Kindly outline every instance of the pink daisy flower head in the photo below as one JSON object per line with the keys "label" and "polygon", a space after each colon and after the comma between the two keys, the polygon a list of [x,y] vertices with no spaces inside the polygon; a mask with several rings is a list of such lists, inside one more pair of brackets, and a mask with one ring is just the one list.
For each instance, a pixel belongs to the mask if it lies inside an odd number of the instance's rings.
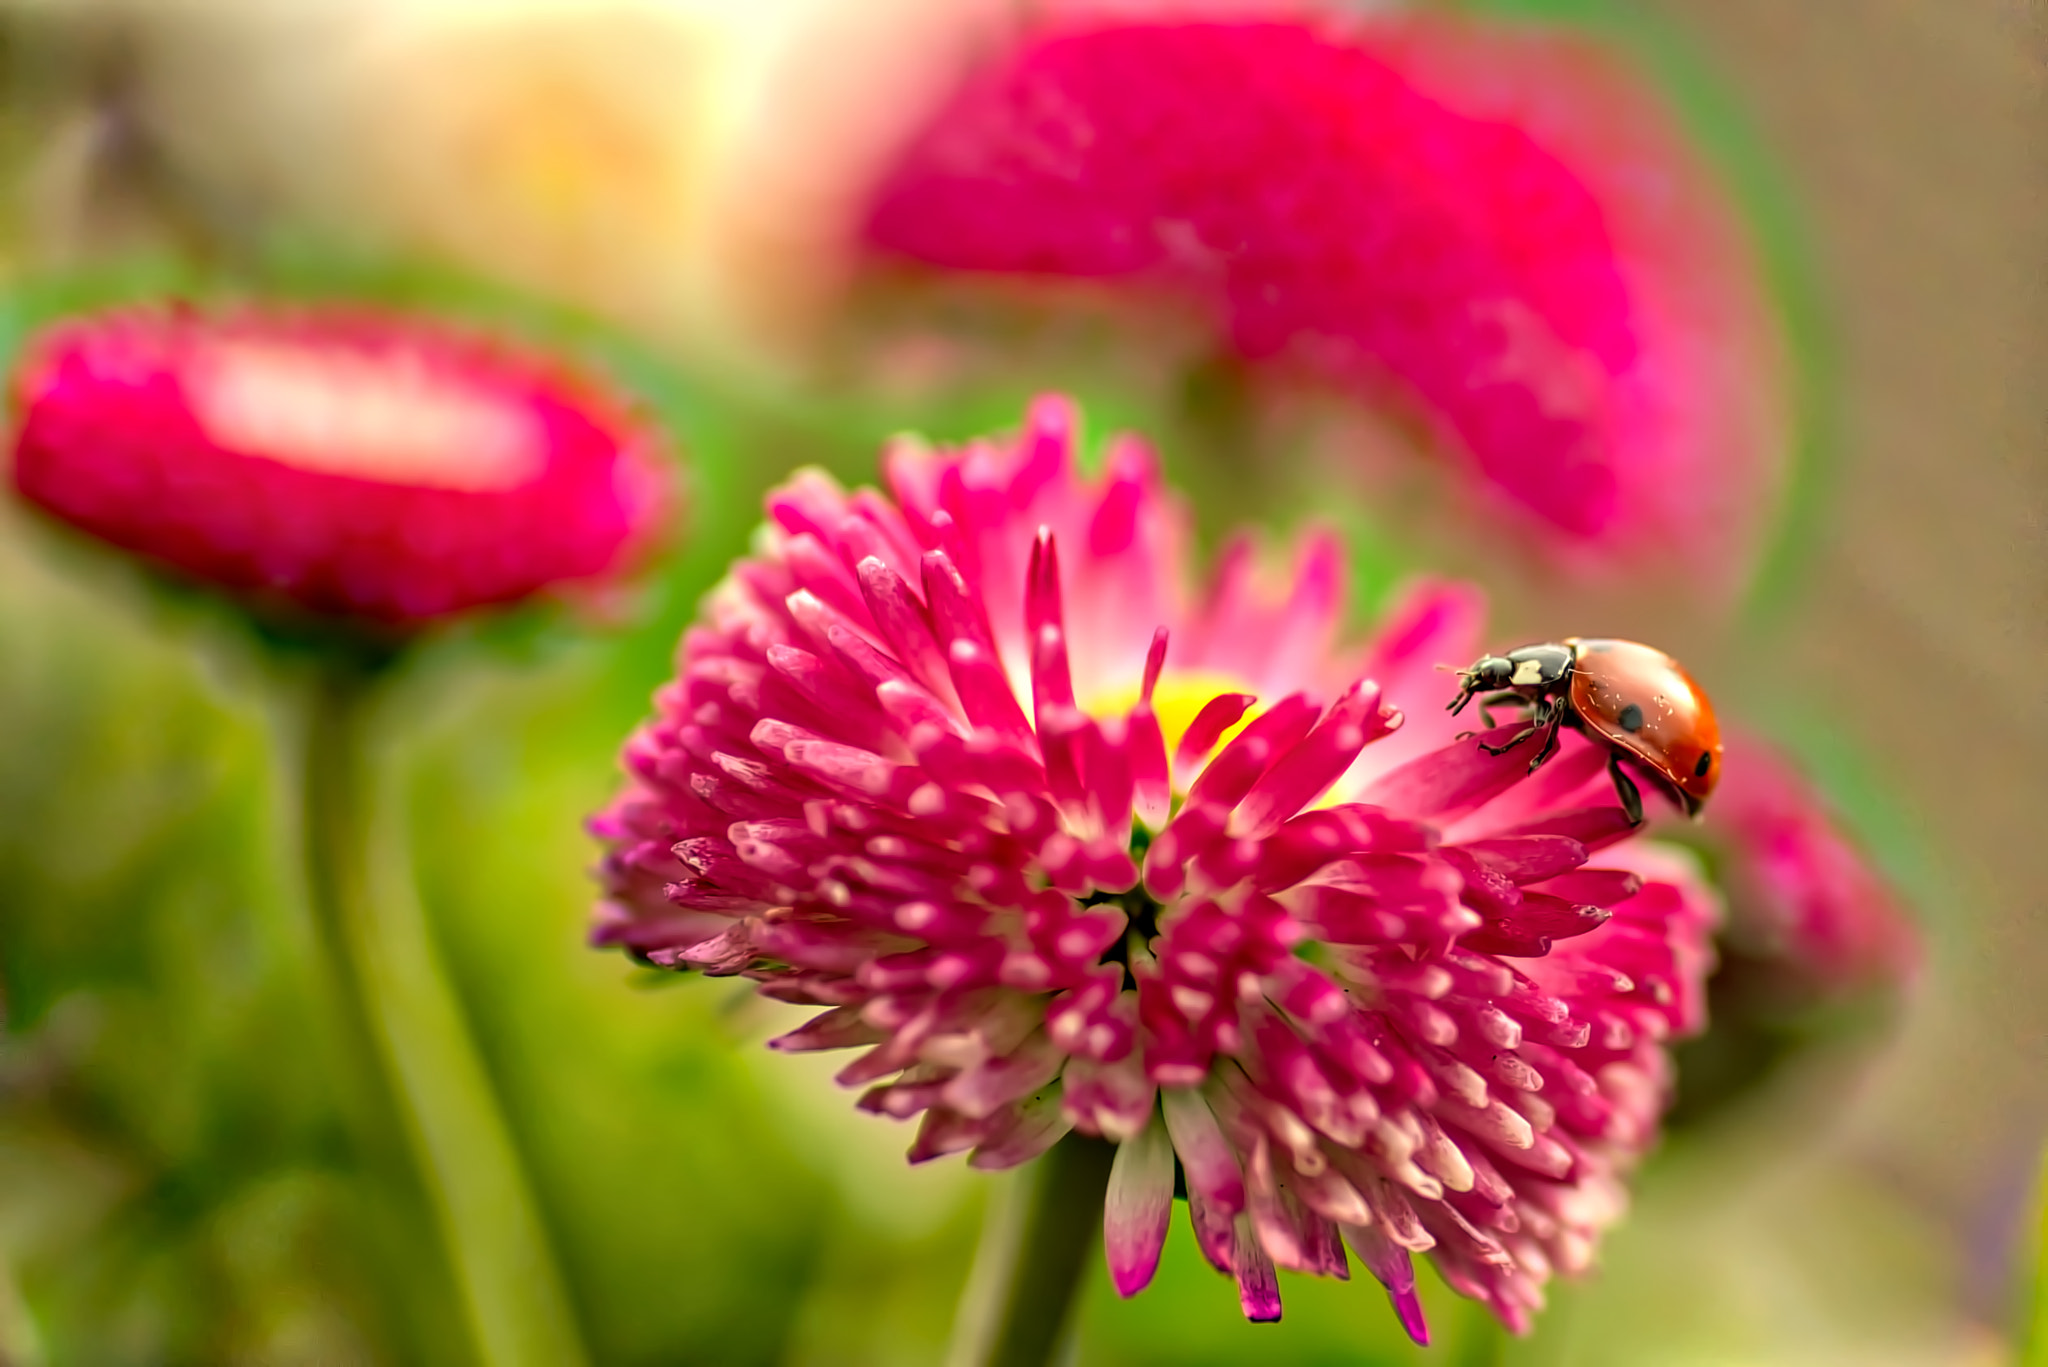
{"label": "pink daisy flower head", "polygon": [[1195,301],[1238,356],[1279,361],[1420,417],[1484,503],[1505,509],[1542,550],[1588,566],[1672,562],[1693,585],[1739,583],[1775,487],[1784,438],[1774,328],[1734,215],[1682,137],[1640,83],[1590,46],[1521,31],[1427,20],[1220,17],[1186,6],[1149,6],[1143,15],[1093,16],[1083,13],[1031,29],[971,72],[901,155],[874,198],[866,236],[879,253],[951,270],[1125,283]]}
{"label": "pink daisy flower head", "polygon": [[919,1120],[912,1161],[965,1151],[980,1169],[1020,1164],[1074,1130],[1118,1143],[1103,1223],[1111,1274],[1125,1296],[1152,1278],[1180,1173],[1196,1238],[1255,1320],[1280,1316],[1275,1266],[1344,1277],[1353,1255],[1386,1286],[1409,1332],[1426,1338],[1410,1255],[1427,1252],[1451,1284],[1523,1328],[1552,1272],[1581,1270],[1623,1203],[1622,1177],[1653,1136],[1666,1089],[1665,1041],[1699,1027],[1713,904],[1682,858],[1633,839],[1597,750],[1578,736],[1532,776],[1525,751],[1490,757],[1443,712],[1453,679],[1436,666],[1472,658],[1481,607],[1473,590],[1440,582],[1416,588],[1362,648],[1338,648],[1342,567],[1329,538],[1308,537],[1286,575],[1269,575],[1240,541],[1199,594],[1184,578],[1185,521],[1143,444],[1113,440],[1095,477],[1078,470],[1072,409],[1044,399],[1016,438],[939,451],[905,439],[886,454],[887,495],[805,472],[771,495],[757,546],[709,596],[650,721],[626,745],[627,787],[593,825],[608,847],[594,938],[665,966],[753,978],[770,998],[826,1008],[775,1047],[862,1050],[840,1075],[868,1111]]}
{"label": "pink daisy flower head", "polygon": [[629,418],[624,403],[548,360],[423,321],[357,309],[199,309],[132,308],[60,323],[33,340],[13,382],[19,418],[11,474],[20,496],[67,522],[145,558],[259,601],[397,628],[608,574],[649,537],[665,504],[667,485],[649,430]]}

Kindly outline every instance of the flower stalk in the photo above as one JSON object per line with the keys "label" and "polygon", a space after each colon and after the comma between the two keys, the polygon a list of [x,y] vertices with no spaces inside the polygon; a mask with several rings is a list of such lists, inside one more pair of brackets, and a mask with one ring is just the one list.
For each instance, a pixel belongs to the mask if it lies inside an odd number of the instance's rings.
{"label": "flower stalk", "polygon": [[1104,1196],[1116,1151],[1114,1143],[1071,1132],[1028,1168],[1012,1209],[994,1211],[957,1319],[946,1367],[1041,1367],[1054,1361],[1068,1337],[1075,1299],[1101,1230]]}
{"label": "flower stalk", "polygon": [[366,1113],[369,1147],[389,1164],[407,1169],[397,1183],[422,1206],[417,1222],[439,1246],[448,1281],[459,1297],[474,1359],[484,1367],[575,1367],[587,1358],[514,1142],[420,908],[382,850],[389,847],[372,816],[374,789],[368,743],[382,668],[378,660],[340,649],[322,652],[309,678],[302,738],[301,801],[308,894],[316,930],[340,1004]]}

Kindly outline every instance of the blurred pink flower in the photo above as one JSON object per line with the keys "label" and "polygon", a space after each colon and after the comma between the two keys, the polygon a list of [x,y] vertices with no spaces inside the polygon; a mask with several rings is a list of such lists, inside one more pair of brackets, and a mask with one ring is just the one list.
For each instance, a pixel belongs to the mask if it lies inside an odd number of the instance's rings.
{"label": "blurred pink flower", "polygon": [[1070,18],[1032,33],[974,71],[903,155],[873,201],[868,238],[882,252],[950,269],[1138,281],[1200,300],[1240,356],[1286,359],[1374,398],[1402,396],[1494,493],[1518,508],[1544,549],[1587,564],[1672,560],[1697,583],[1735,585],[1771,506],[1783,441],[1774,331],[1733,215],[1652,96],[1591,46],[1516,30],[1393,19],[1194,20],[1186,7],[1151,4],[1140,19]]}
{"label": "blurred pink flower", "polygon": [[1729,738],[1730,763],[1710,816],[1697,835],[1715,848],[1729,905],[1728,941],[1749,955],[1775,964],[1806,993],[1828,996],[1874,987],[1901,987],[1916,976],[1921,956],[1920,937],[1911,917],[1866,855],[1842,831],[1824,799],[1775,748],[1754,735],[1738,732]]}
{"label": "blurred pink flower", "polygon": [[906,441],[885,458],[890,497],[805,472],[771,495],[758,547],[711,594],[648,723],[625,747],[628,786],[592,826],[608,846],[594,938],[664,966],[754,978],[771,998],[829,1008],[775,1044],[785,1050],[865,1048],[839,1076],[871,1111],[921,1119],[912,1161],[968,1150],[982,1169],[1023,1163],[1073,1129],[1118,1141],[1103,1227],[1114,1281],[1129,1296],[1154,1275],[1180,1164],[1198,1242],[1256,1320],[1280,1315],[1275,1266],[1346,1276],[1346,1242],[1387,1289],[1411,1334],[1426,1338],[1409,1255],[1428,1250],[1449,1282],[1522,1329],[1553,1270],[1580,1271],[1624,1201],[1620,1179],[1652,1140],[1667,1091],[1666,1040],[1699,1029],[1715,904],[1683,857],[1632,838],[1595,748],[1578,738],[1533,777],[1521,751],[1495,758],[1454,737],[1440,662],[1470,659],[1482,609],[1474,591],[1446,582],[1416,587],[1362,650],[1336,650],[1343,569],[1330,539],[1308,538],[1289,576],[1271,583],[1241,543],[1198,597],[1184,580],[1184,521],[1141,443],[1112,441],[1099,479],[1077,473],[1072,410],[1047,399],[1015,440],[936,452]]}
{"label": "blurred pink flower", "polygon": [[405,625],[607,573],[652,532],[668,488],[649,431],[627,417],[624,404],[549,360],[418,320],[363,311],[136,308],[60,323],[33,341],[14,381],[19,420],[12,477],[23,498],[103,539],[204,580],[320,613]]}

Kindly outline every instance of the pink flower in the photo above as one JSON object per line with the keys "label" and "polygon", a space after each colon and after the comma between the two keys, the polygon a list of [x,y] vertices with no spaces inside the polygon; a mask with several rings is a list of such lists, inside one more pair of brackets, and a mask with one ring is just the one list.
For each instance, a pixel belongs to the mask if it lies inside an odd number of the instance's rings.
{"label": "pink flower", "polygon": [[628,787],[592,825],[608,846],[594,939],[665,966],[752,977],[771,998],[828,1008],[776,1047],[864,1050],[839,1076],[872,1112],[921,1119],[912,1161],[968,1150],[982,1169],[1020,1164],[1073,1128],[1120,1142],[1104,1215],[1111,1273],[1126,1296],[1153,1276],[1180,1164],[1199,1243],[1258,1320],[1280,1315],[1275,1266],[1345,1276],[1348,1245],[1388,1289],[1409,1332],[1425,1337],[1409,1255],[1427,1250],[1451,1284],[1522,1328],[1552,1271],[1579,1271],[1623,1203],[1622,1176],[1652,1140],[1667,1085],[1664,1042],[1700,1027],[1713,903],[1681,857],[1631,838],[1595,749],[1578,738],[1533,777],[1520,750],[1496,759],[1453,735],[1442,663],[1472,657],[1481,607],[1473,590],[1439,582],[1416,588],[1362,651],[1336,649],[1343,570],[1331,540],[1310,537],[1285,578],[1262,576],[1247,544],[1228,551],[1210,589],[1193,596],[1183,576],[1184,523],[1144,445],[1112,441],[1099,479],[1076,471],[1073,412],[1047,399],[1015,440],[936,452],[906,441],[886,455],[889,497],[805,472],[771,495],[757,551],[712,592],[648,723],[625,747]]}
{"label": "pink flower", "polygon": [[1803,995],[1829,997],[1873,987],[1903,987],[1916,976],[1922,954],[1918,931],[1893,890],[1840,827],[1824,799],[1775,748],[1755,736],[1738,732],[1729,739],[1730,765],[1710,816],[1698,834],[1717,854],[1729,900],[1728,942],[1747,956],[1773,964]]}
{"label": "pink flower", "polygon": [[1772,327],[1733,217],[1651,96],[1592,49],[1525,33],[1423,21],[1153,19],[1067,21],[1038,29],[970,74],[877,191],[867,235],[882,252],[950,269],[1138,282],[1198,301],[1240,356],[1289,360],[1377,400],[1392,396],[1419,410],[1444,446],[1481,477],[1472,487],[1516,508],[1543,547],[1589,563],[1677,561],[1691,582],[1736,583],[1771,502],[1783,440]]}
{"label": "pink flower", "polygon": [[180,310],[129,309],[59,324],[33,341],[14,383],[20,417],[12,474],[21,496],[84,530],[162,564],[248,594],[318,612],[404,625],[606,574],[649,535],[665,500],[665,480],[648,431],[627,418],[622,403],[549,361],[427,323],[361,311]]}

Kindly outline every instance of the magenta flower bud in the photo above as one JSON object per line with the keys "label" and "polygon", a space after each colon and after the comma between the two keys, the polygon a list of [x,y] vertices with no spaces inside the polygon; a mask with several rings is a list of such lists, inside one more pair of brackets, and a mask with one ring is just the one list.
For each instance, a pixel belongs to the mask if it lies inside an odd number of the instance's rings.
{"label": "magenta flower bud", "polygon": [[1786,439],[1776,336],[1735,217],[1655,100],[1597,51],[1524,32],[1409,19],[1204,19],[1184,6],[1153,7],[1146,18],[1073,17],[1034,28],[975,68],[900,157],[873,200],[867,238],[880,253],[951,270],[1097,281],[1193,301],[1237,356],[1281,363],[1420,418],[1484,504],[1510,509],[1541,551],[1569,562],[1663,564],[1714,588],[1739,583],[1772,500]]}
{"label": "magenta flower bud", "polygon": [[1794,989],[1820,999],[1864,990],[1905,988],[1917,977],[1922,955],[1921,934],[1900,899],[1863,850],[1846,835],[1823,797],[1776,748],[1753,734],[1731,736],[1728,781],[1699,837],[1715,846],[1729,894],[1729,943],[1772,964]]}
{"label": "magenta flower bud", "polygon": [[649,539],[667,501],[668,481],[651,432],[615,397],[549,360],[424,321],[360,309],[134,308],[60,323],[33,340],[13,382],[19,418],[12,477],[22,497],[87,532],[157,563],[260,601],[399,628],[612,573]]}
{"label": "magenta flower bud", "polygon": [[1490,755],[1446,713],[1453,665],[1477,650],[1478,595],[1455,583],[1417,585],[1362,648],[1339,646],[1341,564],[1328,538],[1309,537],[1286,574],[1269,573],[1243,545],[1200,592],[1186,577],[1187,526],[1142,444],[1113,441],[1099,478],[1080,473],[1070,407],[1041,400],[1016,439],[939,452],[905,441],[886,457],[887,496],[805,472],[768,496],[769,526],[706,601],[650,720],[625,746],[626,789],[592,824],[607,847],[594,938],[658,965],[752,978],[773,999],[824,1008],[775,1047],[863,1050],[838,1076],[872,1112],[919,1120],[912,1160],[965,1152],[980,1169],[1021,1164],[1074,1130],[1118,1143],[1102,1226],[1114,1285],[1134,1295],[1154,1274],[1180,1162],[1197,1240],[1255,1320],[1280,1316],[1276,1267],[1345,1276],[1349,1247],[1386,1287],[1404,1326],[1426,1338],[1410,1255],[1429,1255],[1451,1285],[1522,1329],[1553,1272],[1581,1271],[1624,1202],[1623,1178],[1654,1138],[1668,1088],[1667,1043],[1700,1029],[1716,903],[1684,856],[1641,839],[1617,806],[1602,750],[1568,731],[1560,754],[1532,775],[1525,751]]}

